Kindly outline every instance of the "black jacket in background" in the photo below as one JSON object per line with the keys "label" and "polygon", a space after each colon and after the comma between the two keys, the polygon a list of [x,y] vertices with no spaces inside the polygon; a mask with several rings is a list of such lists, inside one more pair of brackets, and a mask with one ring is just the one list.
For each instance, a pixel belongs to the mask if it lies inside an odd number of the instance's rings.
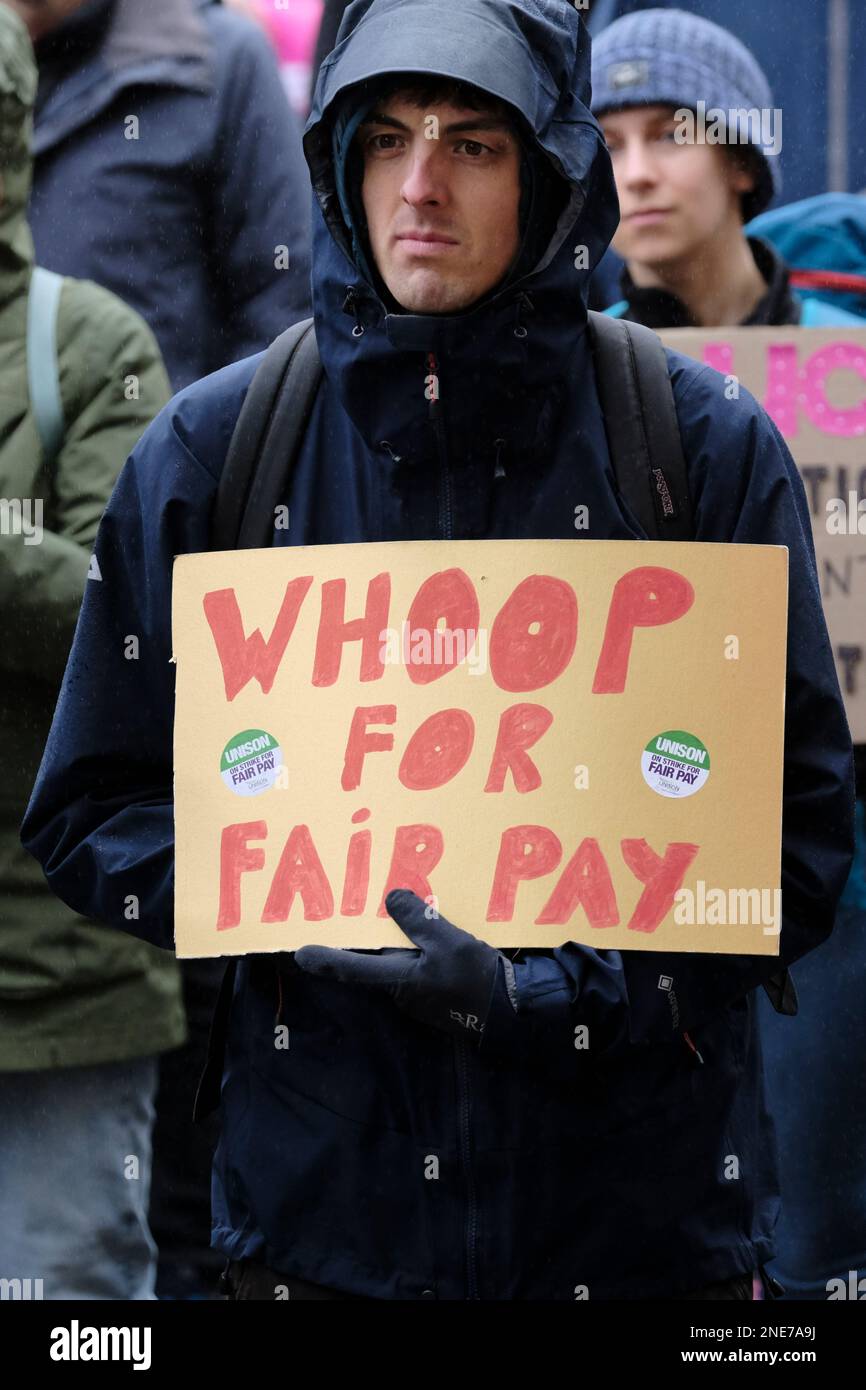
{"label": "black jacket in background", "polygon": [[229,9],[206,0],[95,0],[36,46],[41,75],[34,130],[34,175],[30,217],[38,262],[50,270],[103,284],[140,312],[157,337],[175,391],[222,366],[264,348],[288,325],[309,313],[309,182],[302,157],[299,123],[289,107],[271,46],[259,28]]}

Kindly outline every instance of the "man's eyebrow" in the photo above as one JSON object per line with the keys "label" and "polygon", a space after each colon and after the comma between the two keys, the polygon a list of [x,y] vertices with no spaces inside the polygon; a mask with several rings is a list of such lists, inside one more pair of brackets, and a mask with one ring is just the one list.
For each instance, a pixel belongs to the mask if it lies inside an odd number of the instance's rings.
{"label": "man's eyebrow", "polygon": [[483,117],[480,119],[463,121],[451,124],[445,128],[445,133],[449,134],[472,130],[483,131],[499,131],[505,133],[512,133],[512,127],[510,122],[504,118],[490,117]]}
{"label": "man's eyebrow", "polygon": [[667,112],[657,113],[647,116],[647,125],[651,126],[655,126],[672,122],[677,120],[677,113],[673,109]]}
{"label": "man's eyebrow", "polygon": [[[444,130],[445,135],[469,131],[496,131],[512,134],[513,130],[511,123],[506,119],[494,116],[480,117],[449,124]],[[373,112],[361,123],[362,127],[370,125],[384,125],[411,133],[411,128],[396,118],[381,112]]]}
{"label": "man's eyebrow", "polygon": [[361,127],[377,124],[386,125],[408,132],[410,128],[402,122],[395,118],[379,112],[371,112],[361,123]]}

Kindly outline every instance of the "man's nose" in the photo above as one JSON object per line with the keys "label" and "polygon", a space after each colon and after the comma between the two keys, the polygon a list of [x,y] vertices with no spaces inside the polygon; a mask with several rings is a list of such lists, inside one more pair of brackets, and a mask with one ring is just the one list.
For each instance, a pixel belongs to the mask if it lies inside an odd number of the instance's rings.
{"label": "man's nose", "polygon": [[425,142],[426,148],[422,147],[414,150],[410,156],[411,162],[402,186],[402,195],[405,201],[411,205],[427,204],[432,203],[441,204],[447,200],[447,190],[442,161],[438,150],[430,148],[435,142]]}
{"label": "man's nose", "polygon": [[616,164],[616,176],[622,187],[632,189],[649,186],[657,181],[657,170],[650,147],[644,141],[634,140],[626,142],[619,154]]}

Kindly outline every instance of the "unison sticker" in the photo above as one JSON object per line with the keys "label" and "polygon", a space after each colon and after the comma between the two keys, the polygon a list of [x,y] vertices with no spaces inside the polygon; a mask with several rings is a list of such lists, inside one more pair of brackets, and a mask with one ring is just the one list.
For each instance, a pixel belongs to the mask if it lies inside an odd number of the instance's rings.
{"label": "unison sticker", "polygon": [[223,751],[220,766],[221,776],[226,786],[237,794],[247,796],[256,795],[270,788],[275,783],[282,761],[280,746],[273,736],[263,730],[251,729],[239,733],[228,742]]}
{"label": "unison sticker", "polygon": [[641,762],[644,779],[653,790],[662,795],[670,797],[686,797],[692,795],[702,787],[708,778],[710,769],[710,755],[704,744],[694,735],[680,730],[663,732],[652,739],[643,751]]}

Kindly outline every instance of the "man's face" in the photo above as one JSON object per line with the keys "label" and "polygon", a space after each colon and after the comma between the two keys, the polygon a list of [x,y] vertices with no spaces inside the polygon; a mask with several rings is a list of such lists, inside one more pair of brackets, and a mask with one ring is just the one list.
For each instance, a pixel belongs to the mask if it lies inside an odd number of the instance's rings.
{"label": "man's face", "polygon": [[357,133],[364,164],[362,195],[373,256],[380,274],[395,300],[409,312],[423,314],[455,313],[469,307],[501,281],[519,251],[520,147],[513,129],[503,116],[442,103],[422,111],[397,95],[372,111]]}
{"label": "man's face", "polygon": [[674,134],[677,127],[674,107],[661,105],[621,111],[600,116],[600,123],[611,155],[621,212],[621,222],[611,245],[627,261],[653,265],[673,264],[694,254],[727,224],[736,225],[740,222],[739,195],[752,186],[753,177],[735,166],[722,145],[677,143]]}
{"label": "man's face", "polygon": [[2,0],[9,8],[15,11],[27,26],[31,40],[35,42],[56,27],[71,14],[82,7],[86,0]]}

